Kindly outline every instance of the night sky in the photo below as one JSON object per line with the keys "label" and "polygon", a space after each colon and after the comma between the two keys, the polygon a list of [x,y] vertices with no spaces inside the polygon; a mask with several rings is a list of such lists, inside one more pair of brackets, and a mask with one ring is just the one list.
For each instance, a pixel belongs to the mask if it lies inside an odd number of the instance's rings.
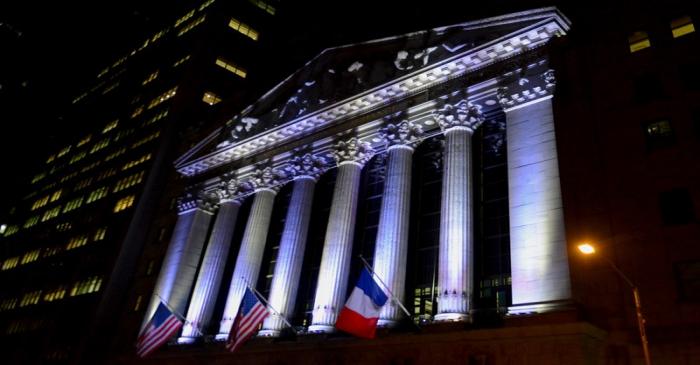
{"label": "night sky", "polygon": [[[44,1],[0,2],[0,96],[0,120],[3,127],[0,144],[0,156],[5,172],[1,184],[4,192],[0,206],[4,214],[10,201],[27,192],[28,180],[39,171],[48,153],[64,145],[82,127],[61,118],[71,100],[92,85],[99,71],[142,41],[144,34],[150,34],[164,23],[169,23],[190,6],[191,1],[170,2],[166,1],[104,0],[80,1]],[[294,71],[324,48],[460,22],[482,17],[521,10],[523,6],[510,4],[506,1],[493,1],[488,7],[466,8],[464,4],[457,11],[446,1],[436,0],[417,5],[396,1],[389,2],[359,0],[351,2],[296,2],[294,6],[286,9],[288,15],[280,25],[285,30],[283,39],[276,40],[296,49],[280,67],[286,75]]]}

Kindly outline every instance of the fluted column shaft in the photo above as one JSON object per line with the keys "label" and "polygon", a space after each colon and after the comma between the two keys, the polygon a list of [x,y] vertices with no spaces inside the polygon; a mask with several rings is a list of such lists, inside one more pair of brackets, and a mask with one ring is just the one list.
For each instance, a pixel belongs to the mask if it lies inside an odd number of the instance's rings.
{"label": "fluted column shaft", "polygon": [[223,200],[220,205],[197,279],[186,317],[188,321],[184,324],[182,335],[179,340],[180,343],[192,342],[194,338],[199,337],[211,319],[224,270],[228,256],[237,217],[241,203],[239,200]]}
{"label": "fluted column shaft", "polygon": [[[293,190],[286,218],[284,230],[282,235],[272,280],[269,301],[270,306],[287,318],[293,313],[306,244],[312,204],[316,181],[314,177],[308,176],[295,178]],[[267,336],[278,336],[285,325],[284,320],[276,314],[272,314],[265,319],[260,335]]]}
{"label": "fluted column shaft", "polygon": [[509,313],[513,314],[549,311],[567,307],[568,302],[571,298],[571,293],[562,199],[559,176],[556,141],[551,99],[547,98],[535,103],[506,110],[510,234],[511,253],[512,299],[513,307],[509,308]]}
{"label": "fluted column shaft", "polygon": [[308,331],[317,332],[333,332],[336,319],[345,298],[356,218],[357,203],[362,166],[360,163],[347,161],[339,164],[338,171],[324,244],[316,291],[311,325]]}
{"label": "fluted column shaft", "polygon": [[471,137],[472,129],[461,126],[456,126],[445,130],[444,167],[442,189],[440,228],[438,284],[439,288],[438,312],[435,320],[468,320],[472,283],[473,242],[472,224]]}
{"label": "fluted column shaft", "polygon": [[172,237],[165,255],[152,297],[143,320],[142,327],[149,321],[156,310],[161,300],[178,313],[184,313],[192,287],[211,219],[212,213],[206,210],[196,207],[180,213],[173,232]]}
{"label": "fluted column shaft", "polygon": [[[386,165],[386,172],[374,258],[374,271],[384,282],[400,302],[404,300],[407,253],[410,208],[411,176],[413,147],[405,145],[395,145],[389,147]],[[393,326],[401,317],[402,313],[398,305],[390,300],[382,309],[380,316],[379,325]]]}
{"label": "fluted column shaft", "polygon": [[227,338],[243,297],[247,283],[255,286],[258,278],[272,212],[276,191],[268,188],[263,188],[256,192],[236,262],[229,289],[226,303],[217,338],[222,339]]}

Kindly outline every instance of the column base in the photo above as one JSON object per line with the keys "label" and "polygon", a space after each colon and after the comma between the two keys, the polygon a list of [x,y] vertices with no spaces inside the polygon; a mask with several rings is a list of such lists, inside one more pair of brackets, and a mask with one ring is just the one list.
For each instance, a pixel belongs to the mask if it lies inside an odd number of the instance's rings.
{"label": "column base", "polygon": [[507,316],[511,316],[532,315],[560,311],[565,311],[575,309],[571,300],[559,300],[557,301],[551,301],[535,303],[528,303],[518,304],[508,307]]}
{"label": "column base", "polygon": [[263,329],[258,332],[257,337],[279,337],[281,333],[281,331],[280,330],[264,329]]}
{"label": "column base", "polygon": [[440,313],[434,316],[434,322],[471,322],[471,316],[466,313]]}
{"label": "column base", "polygon": [[397,326],[398,325],[398,321],[394,320],[383,319],[379,319],[377,325],[377,327],[386,328],[393,328]]}
{"label": "column base", "polygon": [[228,333],[220,333],[216,335],[215,334],[214,340],[217,341],[225,341],[228,339],[229,335]]}
{"label": "column base", "polygon": [[184,336],[177,338],[177,343],[180,344],[191,344],[196,342],[198,338],[199,337],[195,337]]}
{"label": "column base", "polygon": [[329,333],[335,333],[336,331],[335,327],[334,326],[324,325],[310,325],[307,332],[308,334]]}

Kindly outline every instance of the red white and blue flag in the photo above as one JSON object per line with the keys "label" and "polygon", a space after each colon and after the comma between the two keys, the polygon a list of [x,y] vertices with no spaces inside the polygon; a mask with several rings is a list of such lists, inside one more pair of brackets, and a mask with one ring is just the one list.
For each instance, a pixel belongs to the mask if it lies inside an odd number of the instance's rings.
{"label": "red white and blue flag", "polygon": [[338,329],[362,338],[374,338],[381,308],[386,302],[388,298],[384,291],[379,287],[366,268],[363,268],[358,281],[354,289],[340,313],[335,325]]}
{"label": "red white and blue flag", "polygon": [[256,333],[260,324],[269,313],[266,307],[260,301],[256,295],[247,287],[236,318],[230,331],[226,347],[231,352],[235,351],[246,341]]}
{"label": "red white and blue flag", "polygon": [[183,324],[181,320],[174,314],[161,302],[151,319],[144,328],[138,339],[137,346],[137,355],[142,358],[148,355],[157,349],[171,338],[175,333],[179,331]]}

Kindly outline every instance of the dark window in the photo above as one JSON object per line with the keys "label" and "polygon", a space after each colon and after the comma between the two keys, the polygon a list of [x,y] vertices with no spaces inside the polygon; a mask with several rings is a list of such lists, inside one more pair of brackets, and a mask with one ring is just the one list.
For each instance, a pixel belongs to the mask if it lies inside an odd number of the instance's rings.
{"label": "dark window", "polygon": [[665,147],[673,145],[675,141],[674,133],[669,120],[663,119],[645,123],[643,127],[646,141],[647,149],[651,150],[653,149]]}
{"label": "dark window", "polygon": [[700,109],[696,109],[693,113],[692,120],[694,132],[696,137],[700,139]]}
{"label": "dark window", "polygon": [[687,224],[695,221],[695,217],[693,205],[689,191],[684,188],[679,188],[668,191],[661,192],[659,197],[661,214],[663,222],[670,225]]}
{"label": "dark window", "polygon": [[662,83],[655,75],[649,74],[643,74],[634,79],[634,98],[636,103],[646,103],[658,99],[663,98],[665,94]]}
{"label": "dark window", "polygon": [[685,89],[691,91],[695,91],[700,90],[700,64],[696,63],[690,63],[688,64],[684,64],[679,66],[679,73],[680,79]]}
{"label": "dark window", "polygon": [[700,301],[700,260],[694,260],[696,261],[691,261],[676,263],[674,266],[679,295],[679,300],[694,301]]}

